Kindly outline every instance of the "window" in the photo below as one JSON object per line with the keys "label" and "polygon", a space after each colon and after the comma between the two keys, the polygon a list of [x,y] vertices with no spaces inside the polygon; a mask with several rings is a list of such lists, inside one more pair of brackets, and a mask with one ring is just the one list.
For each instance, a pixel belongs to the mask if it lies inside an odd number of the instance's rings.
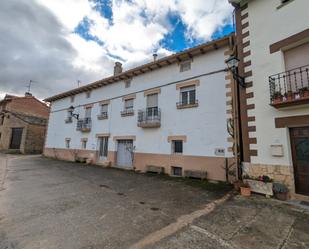
{"label": "window", "polygon": [[75,96],[71,96],[70,98],[70,102],[73,103],[75,98]]}
{"label": "window", "polygon": [[182,176],[182,168],[180,167],[172,166],[171,169],[171,174],[174,176]]}
{"label": "window", "polygon": [[181,140],[173,140],[172,143],[172,153],[179,154],[183,153],[183,141]]}
{"label": "window", "polygon": [[107,158],[108,154],[108,137],[99,137],[99,154],[100,158]]}
{"label": "window", "polygon": [[129,88],[131,85],[131,79],[127,79],[126,81],[125,79],[125,88]]}
{"label": "window", "polygon": [[86,92],[86,98],[90,98],[91,96],[91,91],[87,91],[89,92]]}
{"label": "window", "polygon": [[90,107],[86,107],[85,112],[85,119],[91,118],[91,112],[92,108]]}
{"label": "window", "polygon": [[158,95],[157,93],[155,94],[147,95],[147,117],[159,116],[158,115]]}
{"label": "window", "polygon": [[127,99],[126,101],[125,99],[124,105],[124,109],[127,110],[133,110],[134,99]]}
{"label": "window", "polygon": [[181,62],[180,65],[180,72],[189,71],[191,68],[191,61],[183,61],[185,62]]}
{"label": "window", "polygon": [[180,99],[181,105],[186,105],[195,104],[196,102],[196,91],[195,86],[187,86],[189,87],[184,87],[180,88]]}
{"label": "window", "polygon": [[68,139],[65,139],[65,146],[68,150],[70,147],[70,138],[66,138]]}
{"label": "window", "polygon": [[83,140],[82,141],[82,149],[86,149],[87,147],[87,140],[85,139]]}
{"label": "window", "polygon": [[101,115],[105,115],[106,114],[107,116],[108,108],[108,104],[102,104],[101,107]]}

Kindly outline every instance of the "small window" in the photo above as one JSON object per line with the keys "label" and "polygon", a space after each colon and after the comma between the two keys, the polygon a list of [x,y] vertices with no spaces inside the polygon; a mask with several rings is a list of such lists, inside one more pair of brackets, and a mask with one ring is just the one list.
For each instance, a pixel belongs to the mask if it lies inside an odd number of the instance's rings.
{"label": "small window", "polygon": [[180,167],[172,166],[171,169],[171,174],[174,176],[182,176],[182,168]]}
{"label": "small window", "polygon": [[101,112],[100,114],[103,115],[107,115],[108,111],[108,104],[102,104],[101,107],[100,113]]}
{"label": "small window", "polygon": [[181,140],[173,140],[172,143],[172,153],[180,154],[183,153],[183,141]]}
{"label": "small window", "polygon": [[191,70],[191,61],[185,61],[181,63],[180,64],[180,72],[188,71]]}
{"label": "small window", "polygon": [[131,85],[131,79],[127,79],[126,81],[125,79],[125,88],[129,88]]}
{"label": "small window", "polygon": [[86,92],[86,98],[90,98],[91,96],[91,91],[87,91],[89,92]]}
{"label": "small window", "polygon": [[180,90],[180,101],[182,105],[186,105],[195,104],[196,102],[196,91],[195,86],[190,86],[186,87],[182,87]]}
{"label": "small window", "polygon": [[75,98],[75,96],[71,96],[70,98],[70,102],[73,103]]}
{"label": "small window", "polygon": [[91,118],[91,112],[92,108],[90,107],[86,107],[85,112],[85,118]]}
{"label": "small window", "polygon": [[82,149],[86,149],[87,147],[87,140],[82,140]]}
{"label": "small window", "polygon": [[127,110],[133,110],[134,99],[127,99],[126,101],[125,99],[124,105],[124,109]]}
{"label": "small window", "polygon": [[70,139],[66,139],[65,142],[65,146],[68,150],[70,147]]}

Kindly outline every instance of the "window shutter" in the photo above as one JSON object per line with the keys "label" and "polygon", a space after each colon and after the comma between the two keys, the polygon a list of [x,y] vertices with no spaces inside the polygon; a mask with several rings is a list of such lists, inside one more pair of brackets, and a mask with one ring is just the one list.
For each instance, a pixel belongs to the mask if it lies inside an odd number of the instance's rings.
{"label": "window shutter", "polygon": [[158,94],[150,94],[152,95],[147,95],[147,105],[148,109],[150,107],[157,107],[158,105]]}

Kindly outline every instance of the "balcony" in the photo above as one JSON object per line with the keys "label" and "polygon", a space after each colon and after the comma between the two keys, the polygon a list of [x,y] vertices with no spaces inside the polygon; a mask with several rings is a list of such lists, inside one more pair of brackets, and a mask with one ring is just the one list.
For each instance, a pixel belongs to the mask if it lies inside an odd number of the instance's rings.
{"label": "balcony", "polygon": [[134,114],[134,109],[126,109],[122,111],[121,110],[121,115],[122,117],[129,116],[133,116]]}
{"label": "balcony", "polygon": [[285,72],[270,76],[269,78],[270,94],[270,103],[273,107],[278,108],[309,103],[309,65],[297,68]]}
{"label": "balcony", "polygon": [[198,100],[193,100],[191,101],[178,102],[176,103],[177,109],[182,109],[189,108],[198,107]]}
{"label": "balcony", "polygon": [[143,110],[139,110],[138,113],[138,127],[147,128],[156,128],[161,126],[161,110],[157,107],[151,107],[153,108],[148,108]]}
{"label": "balcony", "polygon": [[91,130],[91,118],[83,118],[85,119],[80,119],[77,121],[77,125],[76,129],[77,131],[86,132],[90,132]]}
{"label": "balcony", "polygon": [[108,113],[106,112],[102,112],[101,114],[97,115],[97,119],[100,120],[108,119]]}

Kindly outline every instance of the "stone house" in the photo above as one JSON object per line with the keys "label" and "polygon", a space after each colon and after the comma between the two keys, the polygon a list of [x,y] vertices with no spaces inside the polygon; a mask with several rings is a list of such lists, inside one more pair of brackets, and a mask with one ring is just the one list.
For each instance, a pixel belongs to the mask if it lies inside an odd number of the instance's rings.
{"label": "stone house", "polygon": [[290,189],[291,196],[294,198],[309,199],[309,19],[308,15],[309,1],[305,0],[228,0],[234,5],[236,14],[236,32],[239,64],[238,73],[245,78],[245,87],[240,87],[240,113],[242,145],[242,164],[244,173],[252,176],[267,175],[271,177],[276,181],[285,183]]}
{"label": "stone house", "polygon": [[27,93],[26,95],[21,97],[17,96],[7,95],[0,102],[0,150],[6,152],[11,152],[27,154],[28,153],[42,153],[44,145],[47,122],[49,111],[49,107],[44,103]]}

